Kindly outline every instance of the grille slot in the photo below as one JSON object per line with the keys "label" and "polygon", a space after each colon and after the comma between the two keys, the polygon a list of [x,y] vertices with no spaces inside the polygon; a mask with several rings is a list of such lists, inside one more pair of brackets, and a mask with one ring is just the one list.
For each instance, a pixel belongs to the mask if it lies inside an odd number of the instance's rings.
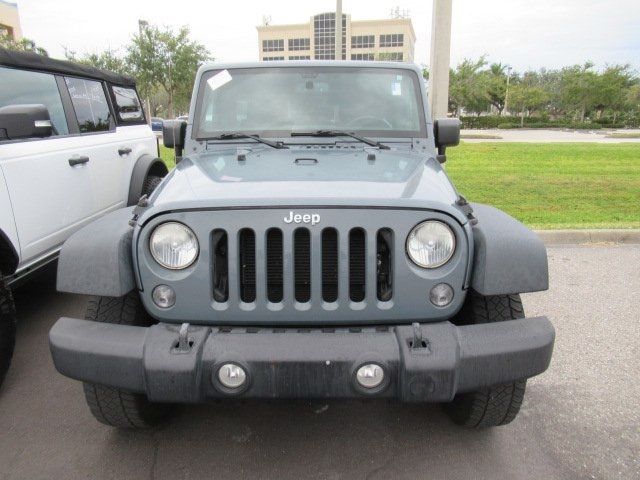
{"label": "grille slot", "polygon": [[338,297],[338,231],[334,228],[327,228],[322,231],[322,297],[325,302],[335,302]]}
{"label": "grille slot", "polygon": [[266,265],[267,287],[267,300],[275,303],[283,301],[283,235],[281,230],[274,228],[267,230],[266,237]]}
{"label": "grille slot", "polygon": [[378,301],[389,301],[393,295],[393,264],[392,260],[393,242],[393,233],[389,228],[384,228],[377,231],[376,246],[376,272],[377,284],[376,288]]}
{"label": "grille slot", "polygon": [[255,234],[253,230],[247,229],[242,229],[239,233],[239,258],[240,280],[240,297],[241,301],[249,303],[255,301],[256,295],[256,267],[255,244]]}
{"label": "grille slot", "polygon": [[349,298],[355,302],[362,302],[365,298],[366,274],[366,238],[365,231],[361,228],[353,228],[349,234]]}
{"label": "grille slot", "polygon": [[298,303],[305,303],[310,301],[311,293],[311,261],[310,234],[308,229],[304,228],[297,228],[294,233],[294,297]]}
{"label": "grille slot", "polygon": [[212,267],[213,299],[217,302],[227,302],[229,291],[228,278],[228,237],[225,230],[217,229],[212,232],[211,242],[212,260]]}

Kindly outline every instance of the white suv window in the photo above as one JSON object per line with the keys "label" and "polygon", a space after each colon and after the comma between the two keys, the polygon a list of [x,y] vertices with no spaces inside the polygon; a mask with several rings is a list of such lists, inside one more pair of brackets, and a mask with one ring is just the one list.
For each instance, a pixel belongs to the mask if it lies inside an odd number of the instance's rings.
{"label": "white suv window", "polygon": [[135,89],[115,86],[113,86],[112,89],[114,94],[116,106],[116,110],[120,121],[126,123],[136,123],[144,120],[144,113]]}
{"label": "white suv window", "polygon": [[65,135],[69,133],[68,127],[59,90],[54,75],[38,72],[0,67],[0,107],[11,105],[32,104],[42,104],[47,107],[53,127],[53,135]]}
{"label": "white suv window", "polygon": [[79,129],[81,133],[90,133],[110,130],[110,111],[102,84],[101,82],[77,78],[65,77],[65,80],[77,118]]}

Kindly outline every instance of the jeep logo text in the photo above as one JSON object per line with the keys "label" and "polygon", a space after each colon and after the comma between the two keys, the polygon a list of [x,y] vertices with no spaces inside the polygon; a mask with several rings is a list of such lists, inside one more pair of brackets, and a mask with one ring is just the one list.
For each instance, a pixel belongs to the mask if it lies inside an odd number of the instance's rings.
{"label": "jeep logo text", "polygon": [[320,214],[296,214],[292,211],[290,211],[288,216],[284,216],[284,222],[288,224],[293,223],[299,224],[302,223],[311,224],[312,226],[318,224],[320,221]]}

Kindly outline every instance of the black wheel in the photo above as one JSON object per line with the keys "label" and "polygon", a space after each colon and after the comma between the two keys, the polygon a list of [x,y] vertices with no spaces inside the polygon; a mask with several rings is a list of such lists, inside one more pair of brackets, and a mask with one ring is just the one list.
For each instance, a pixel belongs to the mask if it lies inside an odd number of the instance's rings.
{"label": "black wheel", "polygon": [[142,190],[142,195],[150,196],[157,187],[161,182],[164,178],[157,176],[153,175],[149,175],[145,180]]}
{"label": "black wheel", "polygon": [[[145,395],[128,392],[116,388],[100,385],[85,383],[84,390],[86,401],[92,413],[97,420],[107,425],[124,428],[146,428],[156,425],[168,416],[172,409],[172,405],[154,403],[150,402]],[[150,326],[155,322],[144,310],[137,292],[134,291],[120,298],[104,297],[92,298],[89,302],[85,316],[87,320],[109,323],[139,326]]]}
{"label": "black wheel", "polygon": [[147,196],[152,194],[154,190],[158,187],[162,181],[162,177],[159,177],[155,175],[149,175],[145,180],[142,186],[142,194]]}
{"label": "black wheel", "polygon": [[[516,418],[524,398],[526,384],[526,380],[521,380],[513,383],[498,385],[475,392],[458,394],[451,403],[445,405],[445,409],[455,423],[472,428],[483,428],[508,424]],[[454,324],[461,325],[478,324],[524,318],[524,312],[521,300],[519,295],[483,296],[471,290],[461,311],[453,320]]]}
{"label": "black wheel", "polygon": [[16,317],[15,306],[11,292],[2,280],[2,275],[0,271],[0,385],[1,385],[9,368],[14,350],[16,333]]}

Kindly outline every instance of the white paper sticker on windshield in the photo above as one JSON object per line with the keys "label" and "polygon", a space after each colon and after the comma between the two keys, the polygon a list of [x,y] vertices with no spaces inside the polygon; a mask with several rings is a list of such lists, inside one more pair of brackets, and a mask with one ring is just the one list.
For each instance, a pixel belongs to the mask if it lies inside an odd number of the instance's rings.
{"label": "white paper sticker on windshield", "polygon": [[400,82],[394,82],[392,85],[392,95],[395,96],[400,96],[402,95],[402,91],[401,84]]}
{"label": "white paper sticker on windshield", "polygon": [[230,73],[225,69],[207,80],[207,83],[211,90],[215,90],[219,88],[232,80]]}

